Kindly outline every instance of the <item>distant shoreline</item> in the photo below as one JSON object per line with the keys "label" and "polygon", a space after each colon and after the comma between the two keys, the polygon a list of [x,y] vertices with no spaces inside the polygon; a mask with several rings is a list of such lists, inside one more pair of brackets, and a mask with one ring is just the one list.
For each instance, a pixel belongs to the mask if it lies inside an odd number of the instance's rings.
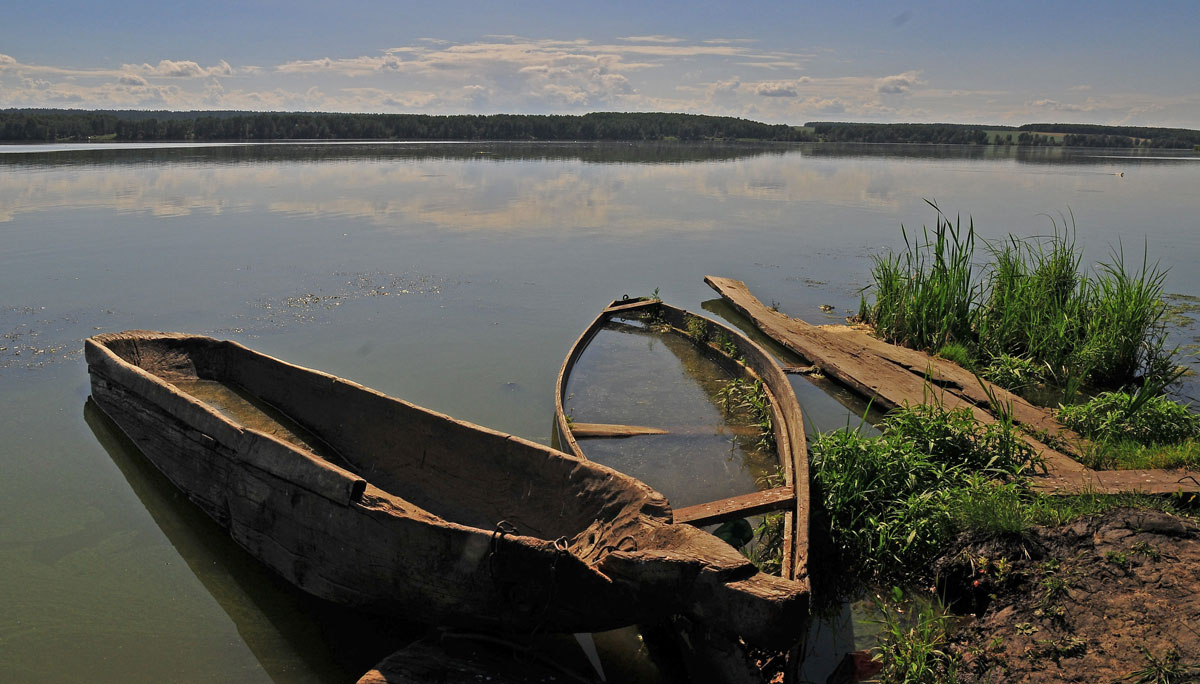
{"label": "distant shoreline", "polygon": [[800,126],[764,123],[740,118],[694,114],[601,112],[579,115],[450,115],[277,112],[104,110],[0,109],[0,142],[15,143],[156,142],[193,143],[219,143],[328,141],[353,142],[601,142],[655,141],[832,142],[952,144],[991,146],[1047,146],[1200,150],[1200,131],[1191,129],[1040,123],[1012,126],[969,124],[925,124],[810,122]]}

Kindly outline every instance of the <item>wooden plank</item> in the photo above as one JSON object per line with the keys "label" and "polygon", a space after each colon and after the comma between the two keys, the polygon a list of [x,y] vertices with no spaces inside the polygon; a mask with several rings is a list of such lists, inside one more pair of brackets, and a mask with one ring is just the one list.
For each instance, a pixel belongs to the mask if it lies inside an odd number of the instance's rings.
{"label": "wooden plank", "polygon": [[1034,478],[1033,486],[1044,492],[1054,494],[1082,494],[1091,493],[1100,494],[1130,492],[1158,495],[1200,491],[1200,472],[1178,469],[1121,470],[1096,471],[1090,469],[1082,473],[1066,476],[1054,473],[1044,477]]}
{"label": "wooden plank", "polygon": [[658,304],[659,300],[631,300],[627,301],[620,300],[604,309],[602,313],[605,315],[623,311],[649,307]]}
{"label": "wooden plank", "polygon": [[[892,345],[859,330],[843,325],[817,326],[772,310],[751,294],[743,281],[706,275],[705,282],[766,334],[811,362],[826,375],[885,408],[936,402],[950,408],[967,407],[980,422],[991,423],[997,420],[991,412],[993,398],[1009,412],[1016,423],[1039,433],[1043,431],[1079,448],[1086,441],[1057,422],[1052,413],[990,383],[980,381],[975,375],[952,363],[921,352]],[[1098,473],[1026,433],[1021,436],[1045,459],[1047,477],[1035,479],[1035,486],[1047,491],[1111,493],[1133,491],[1160,493],[1179,491],[1200,491],[1200,473],[1193,471],[1131,471]]]}
{"label": "wooden plank", "polygon": [[615,424],[583,423],[572,423],[572,434],[577,438],[620,438],[632,436],[669,434],[676,435],[716,435],[748,437],[758,438],[761,429],[755,425],[732,425],[728,424],[710,425],[692,425],[657,427]]}
{"label": "wooden plank", "polygon": [[698,526],[702,526],[721,523],[733,519],[746,517],[790,508],[795,498],[794,487],[779,487],[771,489],[758,491],[721,500],[674,510],[674,522],[679,523],[687,523]]}
{"label": "wooden plank", "polygon": [[584,423],[571,423],[571,432],[578,438],[620,438],[641,435],[655,435],[668,434],[668,430],[645,426],[614,424]]}
{"label": "wooden plank", "polygon": [[[823,373],[887,409],[936,401],[951,409],[966,407],[983,423],[995,422],[995,418],[978,402],[958,393],[959,384],[937,384],[938,373],[929,370],[939,364],[929,357],[929,366],[906,365],[876,353],[877,347],[886,343],[865,340],[870,337],[841,326],[815,326],[770,309],[748,291],[744,282],[707,275],[705,281],[766,334],[819,367]],[[1024,439],[1057,469],[1082,471],[1083,466],[1065,454],[1057,451],[1028,435],[1023,435]],[[1021,404],[1036,409],[1022,399],[996,387],[995,396],[1002,403],[1014,406]],[[1039,410],[1035,430],[1054,420],[1044,411]],[[1060,426],[1058,432],[1065,435],[1065,430]],[[1014,420],[1021,422],[1014,410]]]}

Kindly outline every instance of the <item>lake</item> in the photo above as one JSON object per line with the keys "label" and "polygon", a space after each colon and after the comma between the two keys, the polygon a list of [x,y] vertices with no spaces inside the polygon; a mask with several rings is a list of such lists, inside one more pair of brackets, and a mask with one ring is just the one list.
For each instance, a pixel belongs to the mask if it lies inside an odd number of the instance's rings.
{"label": "lake", "polygon": [[[1200,295],[1200,154],[1072,149],[881,145],[459,144],[328,144],[0,146],[0,606],[0,671],[5,681],[350,681],[413,631],[308,602],[260,568],[150,468],[86,400],[89,392],[81,341],[91,334],[135,328],[185,331],[230,338],[288,361],[335,374],[439,411],[541,442],[551,442],[555,374],[573,340],[607,302],[657,292],[673,305],[737,322],[701,280],[707,273],[743,279],[759,298],[809,322],[834,322],[855,311],[875,253],[903,246],[900,230],[935,224],[927,198],[986,237],[1047,234],[1072,219],[1087,259],[1102,259],[1123,246],[1127,261],[1141,265],[1142,253],[1168,269],[1167,292]],[[801,378],[795,381],[808,419],[819,430],[855,423],[859,404]],[[597,638],[602,651],[613,654],[610,679],[621,681],[620,653],[638,648],[627,634]],[[1173,340],[1196,344],[1195,314],[1182,316]],[[1196,396],[1192,381],[1180,393]]]}

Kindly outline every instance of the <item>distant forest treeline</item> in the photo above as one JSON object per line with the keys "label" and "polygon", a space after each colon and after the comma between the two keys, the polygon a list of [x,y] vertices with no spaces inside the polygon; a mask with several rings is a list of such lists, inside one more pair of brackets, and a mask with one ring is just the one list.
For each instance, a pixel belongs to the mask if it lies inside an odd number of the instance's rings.
{"label": "distant forest treeline", "polygon": [[54,142],[98,140],[141,141],[318,140],[383,140],[606,141],[719,140],[865,142],[1039,146],[1046,145],[1110,147],[1195,148],[1200,145],[1200,130],[1166,128],[1036,123],[1018,127],[957,124],[886,124],[811,122],[802,127],[767,124],[739,118],[671,113],[593,113],[582,115],[446,115],[207,111],[177,112],[172,111],[11,109],[0,111],[0,142]]}
{"label": "distant forest treeline", "polygon": [[1077,124],[1057,124],[1043,123],[1027,124],[1019,127],[958,124],[880,124],[825,122],[810,122],[805,125],[820,140],[830,142],[872,142],[905,143],[1084,146],[1091,147],[1114,147],[1193,148],[1200,144],[1200,131],[1188,129]]}
{"label": "distant forest treeline", "polygon": [[80,141],[103,139],[126,141],[309,140],[622,140],[753,140],[798,141],[811,139],[803,129],[785,125],[771,125],[739,118],[669,113],[592,113],[584,115],[452,115],[218,112],[149,112],[53,110],[0,110],[0,141]]}

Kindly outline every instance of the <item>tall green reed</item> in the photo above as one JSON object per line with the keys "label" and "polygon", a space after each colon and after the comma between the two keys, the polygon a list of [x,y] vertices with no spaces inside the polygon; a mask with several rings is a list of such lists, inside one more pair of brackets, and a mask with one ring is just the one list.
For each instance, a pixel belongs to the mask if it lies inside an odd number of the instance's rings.
{"label": "tall green reed", "polygon": [[1156,384],[1173,373],[1175,350],[1167,347],[1165,329],[1167,308],[1164,298],[1165,271],[1148,262],[1144,252],[1141,269],[1128,268],[1122,248],[1090,270],[1082,267],[1082,251],[1076,246],[1074,218],[1051,219],[1053,234],[1026,238],[1011,236],[1001,242],[985,243],[988,261],[980,266],[973,263],[976,241],[973,221],[963,230],[960,219],[952,223],[933,202],[928,202],[938,214],[934,230],[924,229],[921,242],[914,242],[902,226],[906,250],[876,257],[872,268],[874,300],[869,306],[863,294],[859,316],[888,341],[932,351],[958,345],[967,349],[974,358],[973,366],[984,369],[997,364],[1013,368],[1015,358],[1044,370],[1044,376],[1071,395],[1085,383],[1107,387],[1150,381]]}
{"label": "tall green reed", "polygon": [[935,349],[947,344],[971,339],[970,317],[978,295],[978,284],[973,277],[971,263],[975,241],[973,221],[964,232],[960,219],[952,223],[933,202],[926,200],[938,212],[934,230],[923,227],[921,243],[913,243],[902,225],[902,232],[906,247],[905,251],[876,257],[872,271],[876,289],[875,304],[868,309],[864,300],[860,314],[887,340],[923,349]]}

